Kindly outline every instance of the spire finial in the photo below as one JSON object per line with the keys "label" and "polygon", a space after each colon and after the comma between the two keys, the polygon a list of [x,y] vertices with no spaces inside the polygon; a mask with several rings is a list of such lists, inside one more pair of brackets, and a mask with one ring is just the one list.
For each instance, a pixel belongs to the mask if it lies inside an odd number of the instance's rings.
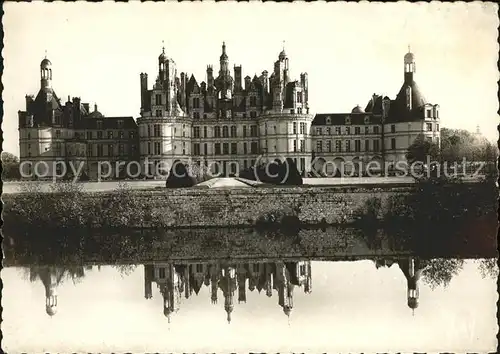
{"label": "spire finial", "polygon": [[165,49],[164,40],[162,40],[162,53],[164,54],[165,53]]}
{"label": "spire finial", "polygon": [[225,41],[223,41],[222,48],[223,54],[226,54],[226,48]]}
{"label": "spire finial", "polygon": [[408,44],[408,53],[411,53],[411,46],[412,45]]}
{"label": "spire finial", "polygon": [[282,44],[283,52],[285,49],[285,39],[284,41],[283,39]]}
{"label": "spire finial", "polygon": [[45,59],[47,59],[47,50],[45,48]]}

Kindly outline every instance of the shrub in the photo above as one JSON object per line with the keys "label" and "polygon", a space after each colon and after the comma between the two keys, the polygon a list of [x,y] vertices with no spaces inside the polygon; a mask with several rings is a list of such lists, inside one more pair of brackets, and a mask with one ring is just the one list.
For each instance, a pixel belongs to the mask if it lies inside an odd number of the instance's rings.
{"label": "shrub", "polygon": [[166,181],[166,188],[183,188],[192,187],[195,183],[195,178],[191,177],[185,164],[178,160],[176,160],[173,164],[168,177]]}

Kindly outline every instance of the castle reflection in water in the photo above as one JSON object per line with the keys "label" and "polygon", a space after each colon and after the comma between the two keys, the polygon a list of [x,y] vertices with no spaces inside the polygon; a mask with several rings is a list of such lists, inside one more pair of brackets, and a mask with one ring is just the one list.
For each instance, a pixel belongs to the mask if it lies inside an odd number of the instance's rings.
{"label": "castle reflection in water", "polygon": [[[151,299],[153,295],[152,286],[156,283],[163,298],[163,312],[170,322],[173,315],[179,311],[182,297],[188,299],[193,293],[198,294],[203,286],[210,287],[211,302],[216,305],[219,300],[218,296],[219,290],[223,293],[224,308],[227,314],[227,321],[230,323],[235,300],[239,303],[247,301],[247,290],[252,291],[265,292],[266,296],[271,297],[275,291],[278,297],[278,303],[285,315],[290,316],[293,308],[293,298],[295,287],[301,288],[306,293],[312,293],[312,270],[310,261],[288,262],[284,261],[266,262],[228,262],[214,261],[203,263],[173,262],[158,262],[144,265],[144,294],[146,299]],[[65,278],[70,277],[74,279],[84,277],[85,271],[93,267],[75,267],[69,268],[54,266],[38,266],[30,268],[30,281],[40,279],[45,287],[46,305],[47,315],[54,316],[57,311],[58,299],[57,288]],[[407,280],[407,306],[414,311],[418,307],[419,293],[418,285],[421,272],[420,259],[412,257],[373,259],[376,268],[392,266],[397,263]]]}

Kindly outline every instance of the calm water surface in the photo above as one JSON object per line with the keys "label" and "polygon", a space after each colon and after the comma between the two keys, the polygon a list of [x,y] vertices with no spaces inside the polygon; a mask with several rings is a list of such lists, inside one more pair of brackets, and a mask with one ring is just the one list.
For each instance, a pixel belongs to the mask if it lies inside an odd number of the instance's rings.
{"label": "calm water surface", "polygon": [[496,291],[496,242],[489,233],[478,233],[473,239],[468,232],[441,236],[425,235],[409,236],[377,230],[359,230],[351,228],[331,228],[323,230],[305,230],[292,234],[246,230],[206,230],[138,232],[127,231],[103,234],[5,235],[3,281],[3,349],[8,353],[28,352],[304,352],[494,352],[497,346]]}
{"label": "calm water surface", "polygon": [[121,351],[138,352],[275,351],[409,351],[493,351],[496,347],[496,303],[497,299],[494,260],[469,260],[447,259],[422,260],[411,257],[388,259],[329,262],[316,261],[270,262],[255,260],[251,262],[232,262],[218,261],[198,263],[178,262],[157,262],[145,265],[49,266],[10,267],[3,270],[3,347],[8,352],[72,352]]}

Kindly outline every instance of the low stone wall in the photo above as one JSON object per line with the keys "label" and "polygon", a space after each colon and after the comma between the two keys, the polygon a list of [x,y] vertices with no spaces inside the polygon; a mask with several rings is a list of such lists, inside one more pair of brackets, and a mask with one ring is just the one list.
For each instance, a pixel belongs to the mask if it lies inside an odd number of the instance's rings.
{"label": "low stone wall", "polygon": [[[356,221],[359,215],[366,214],[367,208],[377,199],[376,205],[381,205],[375,212],[377,217],[381,218],[389,196],[393,195],[411,193],[412,187],[326,187],[260,188],[222,189],[179,189],[167,190],[163,189],[150,191],[138,190],[130,191],[134,199],[134,203],[147,212],[142,225],[129,225],[147,227],[163,226],[172,227],[219,227],[254,226],[261,222],[281,222],[286,215],[307,225],[326,224],[344,224]],[[112,193],[88,193],[84,198],[98,199],[93,202],[112,197]]]}

